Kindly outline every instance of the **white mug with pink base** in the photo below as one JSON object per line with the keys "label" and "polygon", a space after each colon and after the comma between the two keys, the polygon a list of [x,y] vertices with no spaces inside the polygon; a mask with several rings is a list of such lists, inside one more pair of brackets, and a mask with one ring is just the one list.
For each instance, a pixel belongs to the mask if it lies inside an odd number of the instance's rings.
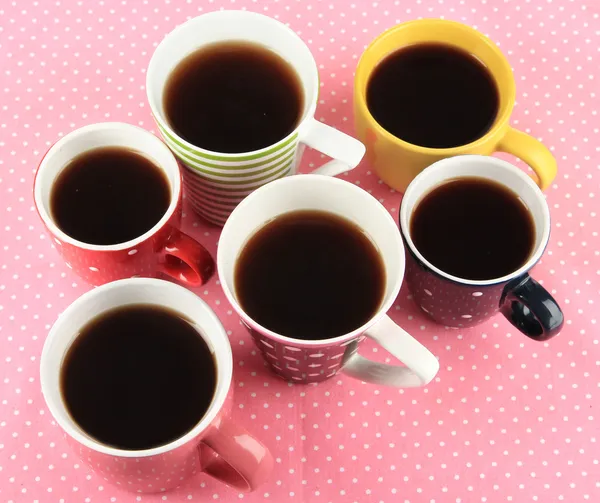
{"label": "white mug with pink base", "polygon": [[[232,399],[232,352],[227,335],[217,316],[199,297],[182,287],[162,280],[137,278],[122,280],[106,284],[84,294],[66,309],[54,324],[45,342],[41,358],[41,388],[49,410],[75,452],[97,472],[107,480],[127,490],[138,492],[163,492],[178,486],[198,472],[204,472],[239,491],[251,491],[267,479],[273,466],[273,459],[268,449],[250,433],[230,418]],[[132,304],[154,305],[179,313],[194,325],[212,352],[217,371],[216,386],[212,401],[204,415],[192,429],[182,436],[164,445],[143,450],[127,450],[103,444],[84,431],[71,417],[61,391],[61,370],[67,353],[82,329],[89,321],[105,312]],[[157,402],[156,407],[165,406]]]}
{"label": "white mug with pink base", "polygon": [[[340,371],[358,379],[378,384],[399,387],[415,387],[427,385],[435,377],[440,365],[431,352],[398,325],[386,314],[395,301],[403,280],[405,265],[404,249],[398,227],[388,211],[370,194],[353,184],[333,177],[312,174],[289,177],[269,183],[252,193],[232,212],[223,229],[219,243],[217,264],[220,280],[226,296],[248,330],[272,371],[284,379],[297,383],[315,383],[328,379]],[[383,299],[374,315],[363,325],[350,332],[337,337],[320,340],[295,339],[283,333],[276,333],[257,323],[244,311],[237,298],[235,284],[235,266],[239,255],[248,241],[263,225],[281,215],[299,210],[312,210],[332,213],[350,220],[368,236],[380,253],[385,269],[386,278]],[[368,337],[400,361],[393,364],[374,362],[358,353],[359,344]]]}

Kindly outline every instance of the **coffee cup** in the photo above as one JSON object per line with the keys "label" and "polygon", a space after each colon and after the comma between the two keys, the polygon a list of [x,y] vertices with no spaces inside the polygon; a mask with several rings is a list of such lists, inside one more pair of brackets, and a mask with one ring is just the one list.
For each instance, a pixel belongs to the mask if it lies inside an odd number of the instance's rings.
{"label": "coffee cup", "polygon": [[[334,159],[315,171],[323,174],[336,175],[356,167],[364,155],[364,145],[357,140],[315,119],[319,90],[319,80],[317,64],[307,45],[287,26],[276,20],[260,14],[244,11],[216,11],[189,20],[168,34],[156,48],[148,67],[146,85],[149,105],[163,138],[181,163],[187,196],[195,210],[207,220],[221,226],[238,203],[254,190],[272,181],[297,172],[305,146],[313,148]],[[298,75],[302,106],[294,129],[277,141],[259,149],[237,153],[230,153],[215,151],[190,143],[176,131],[170,122],[165,109],[165,89],[174,70],[183,60],[198,49],[231,41],[255,44],[279,55]],[[190,114],[199,112],[190,107]]]}
{"label": "coffee cup", "polygon": [[[421,172],[409,185],[402,200],[399,217],[401,233],[405,243],[407,262],[406,277],[413,299],[430,318],[443,325],[460,328],[472,327],[485,321],[500,312],[519,330],[533,340],[544,341],[558,334],[563,324],[563,314],[557,302],[548,291],[530,276],[529,271],[539,262],[548,243],[550,232],[550,214],[544,195],[536,184],[522,171],[506,161],[487,156],[467,155],[441,160]],[[415,242],[414,236],[415,228],[414,216],[424,198],[434,190],[450,182],[457,184],[466,179],[489,181],[518,198],[518,204],[523,204],[533,224],[530,250],[514,269],[507,271],[500,276],[481,279],[469,279],[452,274],[438,267],[426,258]],[[508,230],[514,240],[499,244],[502,248],[496,251],[501,255],[515,246],[520,233],[514,228]],[[488,252],[483,248],[473,254],[484,268],[495,265],[487,263]],[[438,247],[448,255],[455,252],[456,246],[440,239]],[[435,242],[434,229],[427,227],[429,238]],[[449,227],[447,211],[442,220]],[[478,229],[469,229],[473,236],[477,236]]]}
{"label": "coffee cup", "polygon": [[[225,295],[250,333],[268,365],[275,374],[294,383],[317,383],[332,377],[340,371],[360,380],[397,387],[411,387],[424,386],[434,378],[439,367],[436,357],[413,337],[401,328],[386,314],[395,302],[403,280],[405,263],[402,241],[397,226],[387,210],[374,198],[364,190],[346,181],[320,175],[298,175],[273,182],[252,193],[232,212],[222,231],[218,251],[217,265],[220,279]],[[267,223],[283,215],[304,210],[322,212],[342,217],[354,225],[371,240],[379,254],[384,267],[384,275],[382,299],[372,315],[365,323],[342,335],[326,339],[302,339],[289,337],[286,333],[277,333],[255,321],[242,306],[236,288],[236,264],[245,245],[252,236]],[[373,361],[357,353],[361,342],[368,338],[386,350],[405,365],[388,364]],[[318,282],[313,289],[320,289]]]}
{"label": "coffee cup", "polygon": [[[514,155],[527,163],[535,173],[538,185],[543,191],[550,185],[557,172],[556,161],[548,149],[537,139],[509,125],[509,121],[515,104],[516,88],[511,66],[501,51],[490,39],[471,27],[453,21],[438,19],[422,19],[407,22],[394,26],[380,35],[366,48],[359,61],[355,75],[354,98],[355,123],[357,136],[367,146],[367,158],[380,178],[392,188],[404,192],[413,178],[429,165],[444,158],[467,154],[489,155],[495,152],[504,152]],[[491,79],[495,103],[494,110],[481,131],[462,143],[438,148],[423,145],[392,134],[376,120],[368,104],[368,91],[373,78],[384,60],[397,51],[422,47],[426,49],[436,45],[448,54],[435,55],[436,66],[431,72],[439,72],[439,66],[446,63],[449,57],[456,57],[457,50],[471,61],[461,61],[454,67],[448,68],[449,80],[456,79],[456,72],[465,67],[479,66],[489,77],[482,78],[482,84]],[[486,103],[475,99],[479,89],[471,89],[468,93],[466,79],[473,76],[471,72],[460,82],[454,82],[457,91],[466,93],[464,107],[458,110],[450,94],[444,103],[448,104],[447,110],[442,106],[419,114],[419,105],[413,97],[404,107],[414,106],[421,123],[423,134],[444,127],[448,134],[453,134],[463,125],[467,111],[479,112]],[[420,84],[413,83],[412,93],[431,85],[431,92],[436,96],[436,82],[442,80],[434,73]],[[398,86],[390,88],[391,99],[403,99]],[[386,109],[400,111],[399,103],[393,109],[390,102]],[[407,78],[414,78],[414,72],[407,74]]]}
{"label": "coffee cup", "polygon": [[[135,276],[153,277],[159,275],[165,275],[188,286],[198,286],[207,282],[214,270],[214,262],[208,251],[194,239],[180,230],[182,208],[181,175],[176,159],[161,140],[143,129],[124,123],[100,123],[86,126],[69,133],[55,143],[44,156],[35,175],[34,186],[34,196],[36,208],[56,248],[65,261],[67,266],[86,281],[94,285]],[[81,156],[105,148],[118,148],[138,153],[151,162],[153,168],[160,170],[167,185],[168,196],[167,209],[153,226],[142,234],[126,241],[108,245],[85,242],[66,233],[59,225],[52,210],[53,191],[61,174],[73,161]],[[119,215],[119,219],[126,219],[129,215]],[[129,197],[126,193],[120,197]]]}
{"label": "coffee cup", "polygon": [[[126,490],[137,492],[163,492],[180,485],[198,473],[203,472],[240,491],[252,491],[268,477],[273,465],[273,459],[268,449],[248,431],[231,419],[233,362],[231,348],[226,332],[216,315],[201,299],[185,288],[163,280],[143,278],[134,278],[108,283],[88,292],[75,301],[60,315],[47,336],[41,356],[40,369],[41,388],[48,408],[75,453],[86,463],[108,481]],[[136,450],[116,447],[100,441],[81,426],[73,417],[65,399],[62,372],[68,353],[81,336],[82,329],[91,321],[114,309],[124,308],[133,305],[153,306],[160,309],[168,309],[189,321],[208,347],[215,362],[216,378],[212,399],[204,414],[188,432],[162,445]],[[152,390],[144,390],[142,395],[150,400],[149,407],[156,408],[156,414],[169,415],[169,410],[159,410],[169,405],[163,401],[152,401]],[[192,393],[187,390],[172,390],[172,395],[181,398]],[[185,387],[204,386],[205,382],[188,382]],[[126,411],[110,410],[109,415],[124,415]],[[123,381],[122,386],[129,390],[128,383]],[[153,425],[151,416],[146,419]]]}

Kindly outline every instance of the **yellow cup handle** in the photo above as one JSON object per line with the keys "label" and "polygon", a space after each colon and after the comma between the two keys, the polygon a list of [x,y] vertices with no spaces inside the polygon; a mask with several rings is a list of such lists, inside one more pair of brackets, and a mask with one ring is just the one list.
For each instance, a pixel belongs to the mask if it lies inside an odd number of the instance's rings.
{"label": "yellow cup handle", "polygon": [[539,141],[533,137],[516,129],[509,127],[505,135],[497,146],[497,150],[517,156],[529,165],[537,175],[537,183],[542,191],[548,188],[555,177],[557,173],[557,164],[555,159],[549,150]]}

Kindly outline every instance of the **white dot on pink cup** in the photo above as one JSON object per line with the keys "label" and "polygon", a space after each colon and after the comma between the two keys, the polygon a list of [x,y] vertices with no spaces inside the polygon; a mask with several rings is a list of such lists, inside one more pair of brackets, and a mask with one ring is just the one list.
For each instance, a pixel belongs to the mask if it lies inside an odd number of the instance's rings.
{"label": "white dot on pink cup", "polygon": [[130,255],[134,255],[139,252],[138,251],[137,249],[133,249],[129,251],[128,254],[128,255],[132,256]]}
{"label": "white dot on pink cup", "polygon": [[483,292],[473,292],[472,295],[474,297],[478,297],[483,296]]}
{"label": "white dot on pink cup", "polygon": [[89,269],[90,271],[97,272],[99,271],[99,269],[93,266],[90,266]]}

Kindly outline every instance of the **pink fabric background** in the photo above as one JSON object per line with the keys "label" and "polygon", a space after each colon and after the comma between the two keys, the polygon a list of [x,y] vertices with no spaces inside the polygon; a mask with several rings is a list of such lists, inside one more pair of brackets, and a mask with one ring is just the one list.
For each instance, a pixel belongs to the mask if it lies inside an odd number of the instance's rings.
{"label": "pink fabric background", "polygon": [[[0,501],[76,503],[187,501],[410,502],[564,502],[600,501],[599,431],[600,357],[598,322],[600,271],[599,208],[600,199],[598,85],[600,78],[600,5],[594,0],[406,0],[402,1],[150,0],[59,1],[5,0],[0,9]],[[506,53],[516,72],[518,104],[511,123],[544,140],[559,160],[559,175],[547,193],[553,219],[551,241],[543,260],[533,272],[562,304],[567,319],[562,335],[548,343],[535,343],[521,336],[501,317],[471,330],[446,330],[427,321],[403,291],[390,315],[432,349],[442,362],[438,378],[426,389],[396,390],[367,385],[342,376],[316,386],[292,386],[265,372],[260,356],[229,307],[216,280],[196,292],[216,310],[230,334],[235,357],[236,418],[263,439],[278,460],[271,480],[254,494],[240,495],[202,475],[178,491],[162,495],[137,496],[115,489],[95,475],[71,453],[45,407],[38,378],[39,355],[48,329],[61,311],[88,288],[60,260],[35,213],[31,196],[33,173],[46,148],[67,131],[94,122],[118,119],[155,130],[145,98],[145,69],[154,47],[166,33],[189,17],[220,8],[244,8],[265,13],[290,24],[311,47],[320,66],[322,90],[317,117],[352,134],[351,97],[354,66],[365,45],[388,26],[422,16],[443,17],[468,23],[488,34]],[[372,192],[396,217],[401,197],[380,183],[365,163],[345,178]],[[219,232],[187,212],[184,227],[215,252]],[[363,350],[376,359],[386,356],[369,344]],[[306,159],[305,169],[322,161],[314,153]]]}

